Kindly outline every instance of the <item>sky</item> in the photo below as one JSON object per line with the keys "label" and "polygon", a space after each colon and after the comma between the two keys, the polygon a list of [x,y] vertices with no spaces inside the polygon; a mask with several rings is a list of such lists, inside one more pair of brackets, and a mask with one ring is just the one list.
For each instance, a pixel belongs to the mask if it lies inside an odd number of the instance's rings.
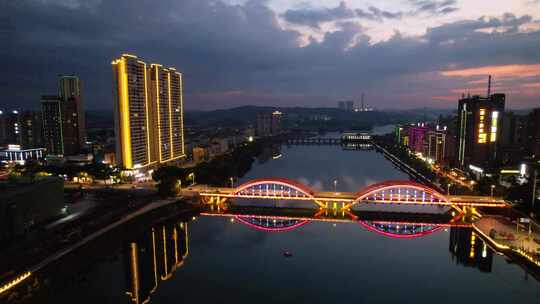
{"label": "sky", "polygon": [[364,91],[366,104],[378,109],[455,108],[462,93],[486,95],[488,74],[493,76],[492,92],[507,93],[507,108],[520,109],[540,106],[540,0],[355,0],[345,1],[323,0],[144,0],[12,0],[0,2],[0,61],[4,70],[0,75],[0,109],[39,109],[40,95],[57,94],[57,76],[61,74],[77,74],[82,79],[84,101],[87,109],[113,109],[111,60],[125,53],[135,54],[146,61],[175,67],[182,72],[184,80],[184,103],[187,110],[212,110],[246,105],[281,106],[335,107],[339,100],[359,100]]}

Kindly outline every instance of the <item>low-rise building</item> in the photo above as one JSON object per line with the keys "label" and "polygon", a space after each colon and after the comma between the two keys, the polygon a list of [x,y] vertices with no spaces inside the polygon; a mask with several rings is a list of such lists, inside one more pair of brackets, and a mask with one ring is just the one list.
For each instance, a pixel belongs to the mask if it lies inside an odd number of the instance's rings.
{"label": "low-rise building", "polygon": [[200,147],[194,147],[193,150],[192,156],[193,162],[197,164],[208,160],[209,154],[208,156],[208,151],[206,148]]}
{"label": "low-rise building", "polygon": [[4,149],[0,149],[0,160],[6,162],[22,164],[23,165],[26,161],[30,159],[37,160],[41,160],[45,155],[45,148],[36,148],[24,149],[19,145],[9,145]]}
{"label": "low-rise building", "polygon": [[64,205],[63,189],[64,185],[62,179],[57,177],[45,177],[37,180],[19,183],[15,182],[0,182],[0,239],[4,239],[24,234],[30,230],[33,226],[50,220],[61,215],[65,212]]}

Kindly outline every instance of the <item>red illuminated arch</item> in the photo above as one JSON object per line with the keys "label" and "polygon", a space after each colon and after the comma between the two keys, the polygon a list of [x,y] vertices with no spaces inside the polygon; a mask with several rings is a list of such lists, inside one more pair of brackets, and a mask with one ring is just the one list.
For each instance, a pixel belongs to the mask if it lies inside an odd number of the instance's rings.
{"label": "red illuminated arch", "polygon": [[364,188],[357,193],[355,201],[351,204],[353,205],[357,204],[363,201],[367,198],[371,196],[375,195],[383,191],[391,190],[396,189],[410,189],[423,192],[430,195],[433,198],[443,202],[446,204],[450,205],[451,203],[444,195],[433,189],[422,184],[410,181],[395,180],[393,181],[387,181],[370,185],[370,186]]}
{"label": "red illuminated arch", "polygon": [[234,217],[241,223],[257,230],[259,230],[269,232],[285,232],[293,230],[298,228],[308,223],[310,222],[307,220],[300,220],[294,223],[284,226],[271,226],[267,227],[267,226],[258,225],[249,221],[250,216],[238,216],[238,215]]}
{"label": "red illuminated arch", "polygon": [[256,186],[265,185],[277,185],[286,187],[297,191],[305,196],[310,199],[314,198],[313,192],[310,188],[303,184],[290,179],[273,177],[267,178],[262,178],[251,180],[237,187],[234,192],[234,196],[242,197],[242,191],[252,188]]}
{"label": "red illuminated arch", "polygon": [[[421,226],[429,226],[429,229],[424,230],[413,233],[407,233],[407,234],[391,232],[376,226],[377,222],[373,222],[358,220],[357,223],[369,231],[388,237],[395,238],[417,238],[426,236],[439,231],[445,227],[445,225],[437,224],[418,224]],[[460,213],[450,220],[448,224],[453,224],[457,222],[462,219],[464,215],[463,213]],[[404,225],[411,225],[411,223],[397,222],[389,223],[389,224]]]}

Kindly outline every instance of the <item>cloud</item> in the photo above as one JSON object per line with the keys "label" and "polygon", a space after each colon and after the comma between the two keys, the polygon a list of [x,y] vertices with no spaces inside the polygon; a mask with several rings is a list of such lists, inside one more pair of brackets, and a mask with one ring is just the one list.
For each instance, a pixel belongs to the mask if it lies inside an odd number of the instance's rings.
{"label": "cloud", "polygon": [[392,12],[380,9],[376,7],[372,6],[370,6],[367,11],[365,11],[361,9],[357,9],[355,10],[356,14],[357,17],[371,20],[382,21],[385,19],[401,19],[405,14],[402,12]]}
{"label": "cloud", "polygon": [[315,9],[313,8],[289,9],[283,14],[285,20],[290,23],[308,26],[319,29],[321,24],[325,22],[341,21],[355,18],[382,22],[385,19],[400,19],[406,14],[402,12],[392,12],[380,9],[370,5],[367,10],[359,9],[352,9],[348,7],[346,3],[342,1],[339,5],[333,8],[321,8]]}
{"label": "cloud", "polygon": [[540,76],[540,64],[533,64],[529,65],[502,65],[477,67],[457,70],[453,70],[441,71],[441,75],[452,77],[466,77],[483,76],[492,75],[497,76],[503,78],[520,78]]}
{"label": "cloud", "polygon": [[[134,5],[133,0],[95,1],[90,9],[79,4],[85,1],[62,2],[21,0],[7,2],[2,13],[4,23],[0,35],[4,43],[0,55],[5,77],[0,80],[5,104],[31,108],[39,108],[39,95],[57,92],[57,75],[64,73],[81,75],[85,105],[89,108],[112,108],[112,83],[111,60],[125,52],[133,53],[149,61],[177,67],[184,75],[186,107],[192,109],[210,109],[249,104],[295,106],[333,106],[338,99],[359,97],[362,91],[372,98],[367,103],[378,108],[395,107],[406,108],[433,104],[432,96],[451,96],[453,89],[464,88],[471,79],[439,73],[443,71],[465,71],[473,68],[507,66],[532,66],[540,64],[540,30],[522,31],[523,27],[538,22],[530,16],[507,14],[470,20],[460,20],[429,28],[423,35],[409,37],[396,30],[389,40],[372,42],[360,20],[335,17],[346,16],[353,10],[343,4],[337,6],[341,13],[331,9],[317,18],[307,18],[306,24],[319,24],[315,20],[334,20],[335,28],[330,32],[323,32],[320,40],[312,39],[300,47],[301,32],[281,26],[280,16],[263,2],[255,0],[233,5],[218,1],[188,0],[139,1]],[[533,105],[538,99],[516,93],[509,97],[509,104],[522,106]],[[381,10],[367,9],[367,13],[389,19]],[[441,101],[440,106],[455,105]],[[527,83],[540,82],[533,79],[527,79]]]}
{"label": "cloud", "polygon": [[426,13],[430,15],[444,15],[452,13],[460,9],[456,8],[457,0],[444,0],[440,1],[434,0],[410,0],[411,3],[415,8],[414,14],[419,14]]}
{"label": "cloud", "polygon": [[311,8],[305,9],[291,9],[287,10],[284,14],[284,19],[289,22],[297,24],[310,26],[315,28],[319,28],[319,25],[323,22],[333,21],[355,17],[355,12],[347,6],[345,2],[341,1],[337,7],[333,8],[329,8],[315,9]]}

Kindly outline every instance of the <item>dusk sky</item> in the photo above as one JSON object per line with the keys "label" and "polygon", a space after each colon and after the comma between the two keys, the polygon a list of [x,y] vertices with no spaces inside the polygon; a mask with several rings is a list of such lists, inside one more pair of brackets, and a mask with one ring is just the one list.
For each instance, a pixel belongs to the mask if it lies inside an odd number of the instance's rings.
{"label": "dusk sky", "polygon": [[292,0],[225,0],[221,1],[187,0],[140,1],[128,0],[5,0],[0,4],[1,38],[0,56],[4,69],[0,81],[2,92],[1,108],[39,108],[40,95],[57,93],[57,74],[78,74],[82,81],[86,109],[113,109],[111,60],[123,53],[136,54],[149,63],[157,63],[178,68],[183,73],[186,108],[204,110],[248,105],[332,107],[341,99],[359,100],[364,91],[368,105],[381,109],[400,109],[422,107],[455,108],[461,93],[486,94],[488,73],[494,77],[493,92],[507,93],[507,108],[527,108],[540,106],[540,0],[390,0],[386,1]]}

